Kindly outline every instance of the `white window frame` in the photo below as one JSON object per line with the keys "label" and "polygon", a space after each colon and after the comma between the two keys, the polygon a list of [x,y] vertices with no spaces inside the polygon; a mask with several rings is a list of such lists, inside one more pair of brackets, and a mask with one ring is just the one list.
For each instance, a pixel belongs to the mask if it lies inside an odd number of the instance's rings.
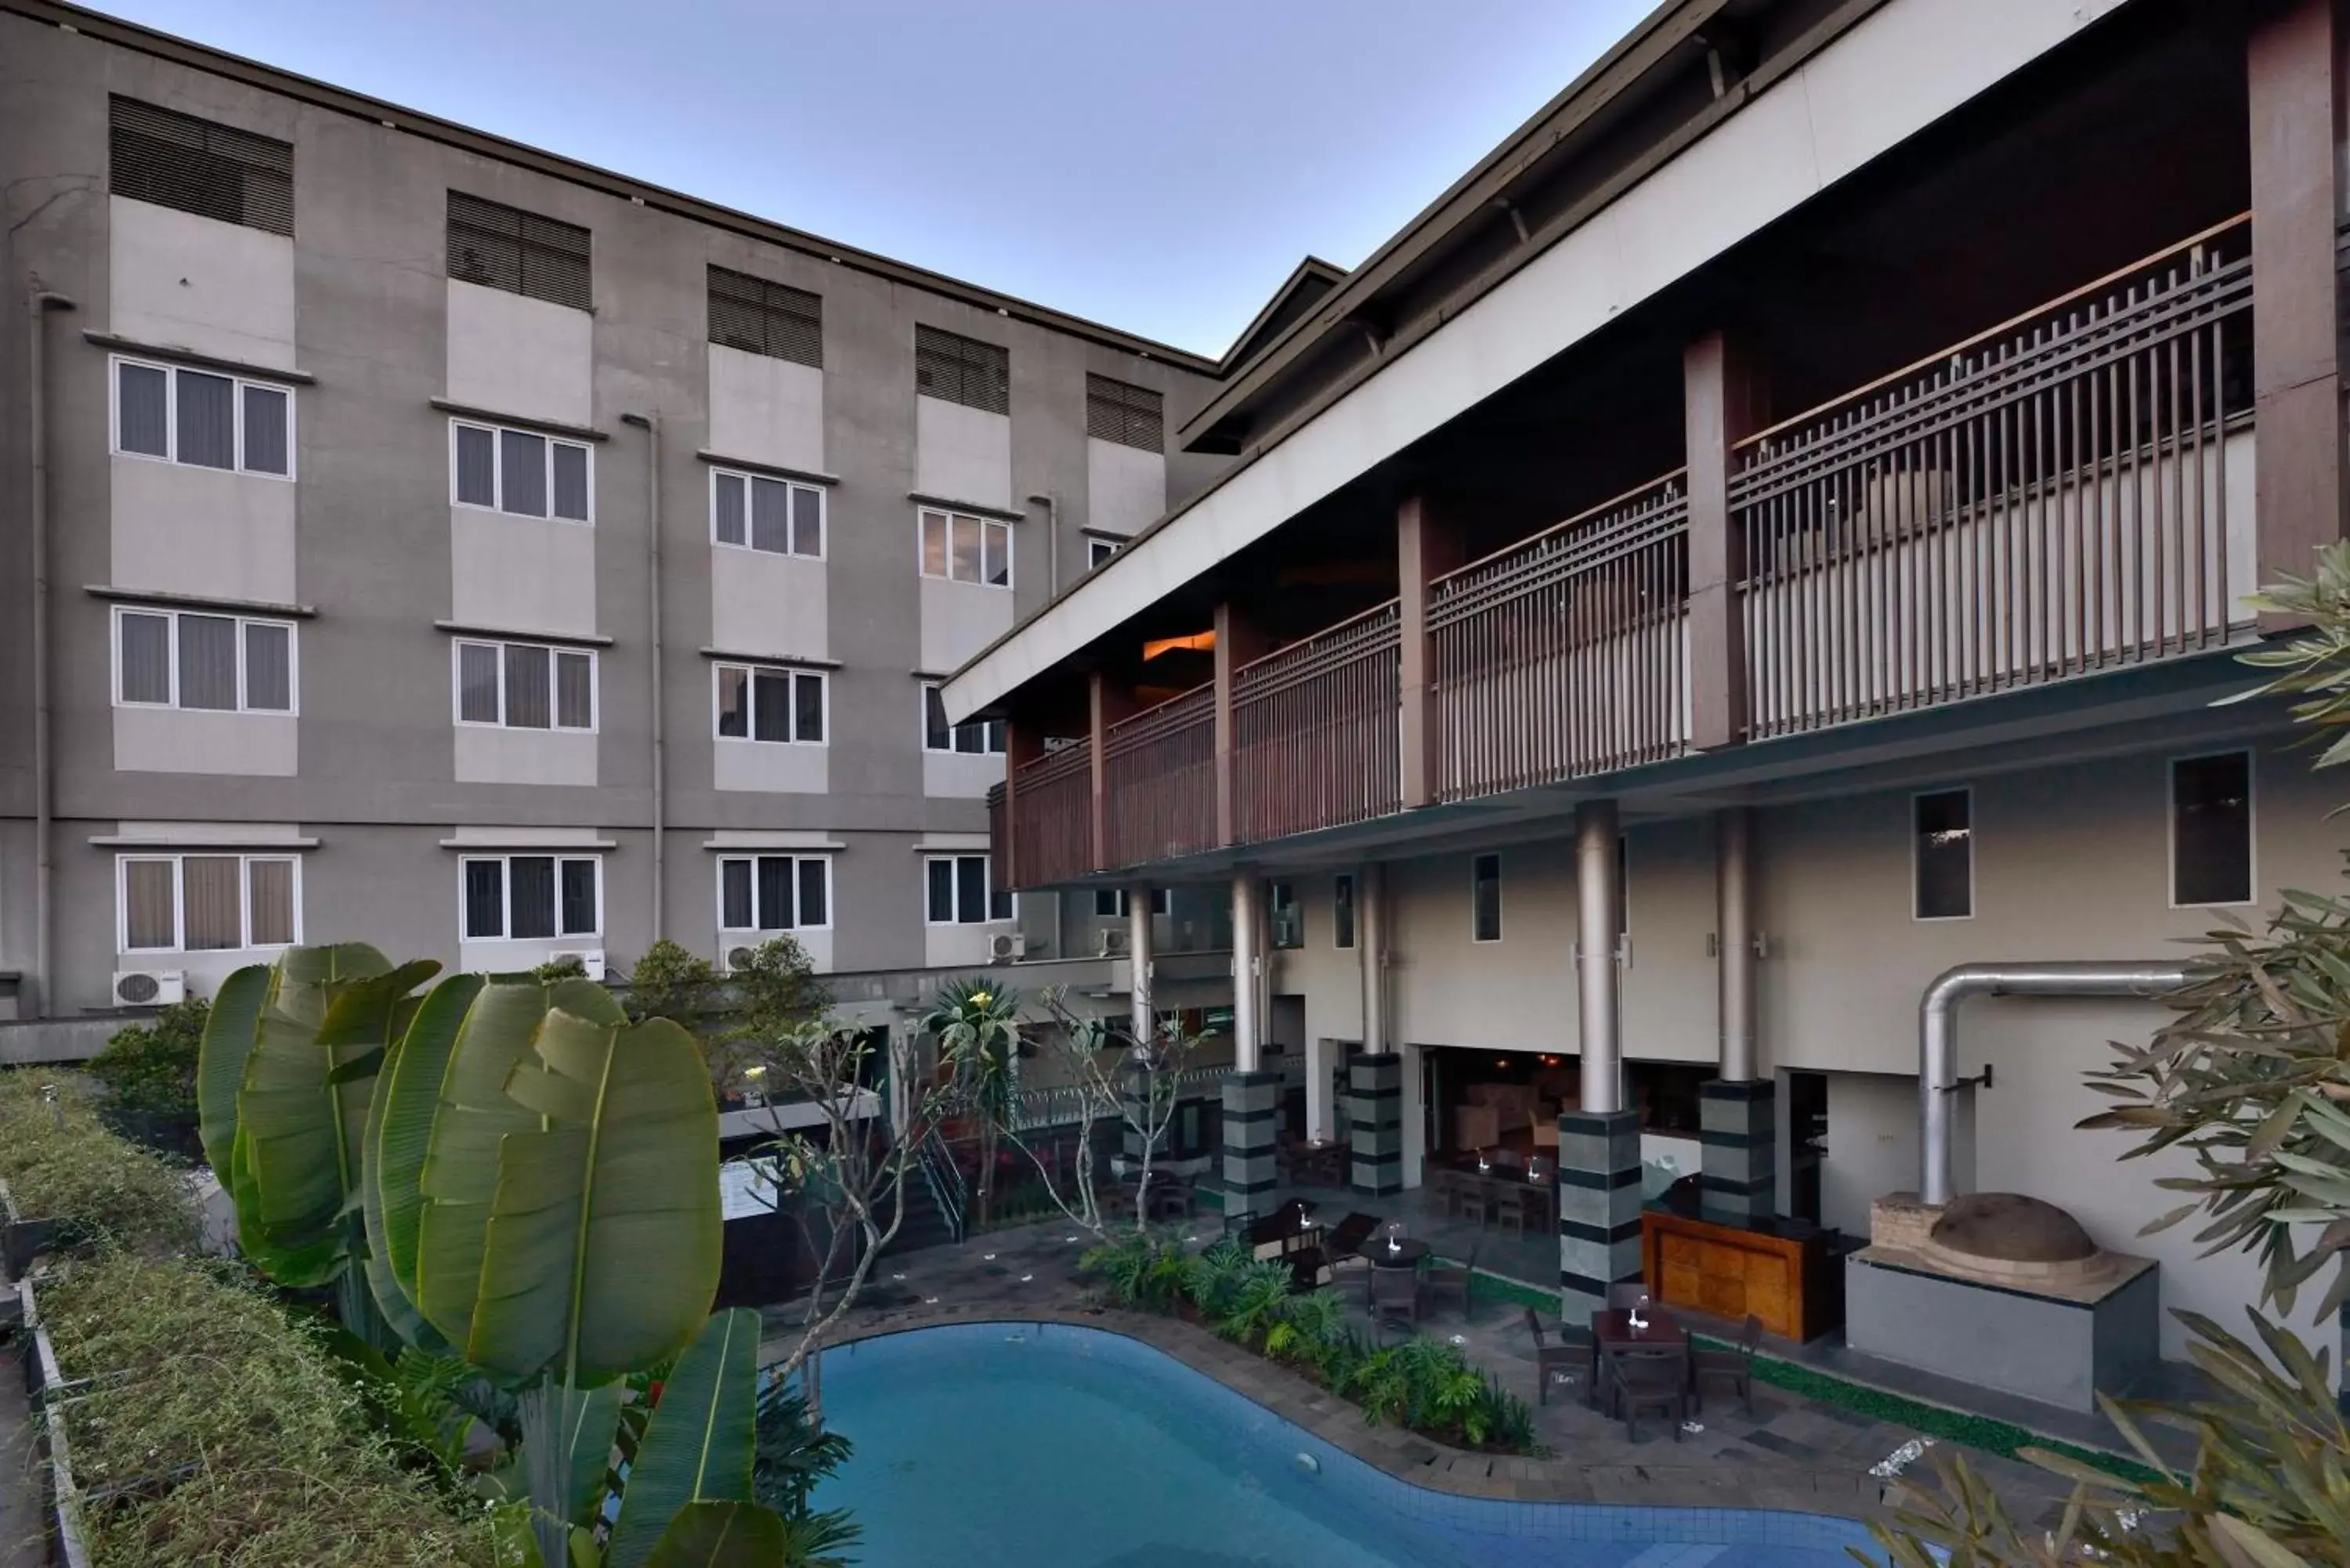
{"label": "white window frame", "polygon": [[[448,448],[449,500],[452,507],[500,515],[529,517],[577,526],[594,527],[596,521],[596,462],[593,444],[524,425],[504,425],[453,416],[449,420]],[[543,441],[545,457],[542,479],[547,509],[542,513],[520,513],[508,510],[504,504],[505,497],[504,445],[502,435],[508,432],[528,436]],[[494,501],[491,505],[459,499],[458,432],[462,428],[487,431],[492,437],[492,472]],[[588,515],[584,518],[567,517],[555,513],[555,450],[557,445],[575,448],[583,453],[585,463],[585,496]]]}
{"label": "white window frame", "polygon": [[[1504,867],[1503,855],[1496,851],[1472,853],[1471,859],[1470,938],[1473,946],[1492,946],[1502,944],[1506,929],[1504,915]],[[1477,869],[1479,862],[1491,858],[1494,867],[1496,931],[1492,938],[1480,937],[1477,932],[1476,888],[1478,881]]]}
{"label": "white window frame", "polygon": [[[304,942],[303,856],[297,853],[248,852],[225,848],[215,850],[191,846],[177,850],[121,852],[116,856],[115,883],[116,952],[122,957],[169,954],[276,951]],[[192,950],[185,946],[184,859],[189,858],[233,858],[238,861],[240,947]],[[127,874],[132,863],[169,862],[172,868],[172,946],[133,949],[129,945]],[[290,866],[291,940],[286,943],[256,944],[252,940],[253,919],[250,879],[253,862],[284,862]]]}
{"label": "white window frame", "polygon": [[[917,508],[916,557],[918,572],[925,577],[1009,592],[1016,587],[1017,577],[1011,524],[1006,520],[925,504]],[[953,525],[958,518],[977,523],[982,530],[981,576],[977,581],[954,576]],[[928,518],[934,516],[945,519],[944,574],[934,574],[928,571],[924,544]],[[1006,578],[1002,584],[987,582],[984,576],[991,529],[1000,533]]]}
{"label": "white window frame", "polygon": [[[297,622],[268,617],[240,616],[231,611],[130,603],[114,605],[110,621],[110,686],[113,706],[122,708],[297,717],[300,711],[299,634]],[[179,622],[185,616],[231,620],[235,627],[237,706],[232,709],[182,708],[180,701]],[[126,698],[123,693],[122,622],[128,615],[168,619],[167,664],[170,700],[161,703]],[[288,705],[284,708],[258,708],[249,705],[246,628],[255,625],[281,628],[288,635]]]}
{"label": "white window frame", "polygon": [[[2239,746],[2178,753],[2164,758],[2163,770],[2166,857],[2164,869],[2168,907],[2175,911],[2250,908],[2261,902],[2257,752],[2253,747]],[[2178,898],[2177,766],[2182,763],[2208,760],[2237,754],[2244,757],[2246,778],[2247,857],[2247,896],[2243,899],[2215,903],[2181,903]]]}
{"label": "white window frame", "polygon": [[[817,748],[828,746],[833,732],[830,670],[782,663],[717,660],[712,663],[711,689],[711,720],[712,739],[717,742],[801,746]],[[760,672],[790,676],[793,699],[785,705],[793,734],[786,741],[763,740],[754,732],[743,735],[725,735],[719,731],[723,719],[722,681],[726,670],[743,672],[748,693]],[[798,738],[797,680],[802,678],[816,679],[821,692],[823,739],[810,741]],[[746,712],[746,723],[755,732],[755,704]]]}
{"label": "white window frame", "polygon": [[[711,541],[713,547],[751,552],[763,556],[822,562],[828,558],[830,526],[827,487],[737,468],[712,465],[709,477],[707,493]],[[752,486],[761,482],[786,487],[786,536],[796,541],[794,521],[797,494],[804,492],[816,496],[816,516],[819,547],[813,555],[791,548],[779,552],[761,549],[752,543],[751,506]],[[718,538],[717,495],[721,477],[741,480],[744,486],[743,540],[738,544]]]}
{"label": "white window frame", "polygon": [[[511,941],[537,942],[602,940],[606,918],[603,854],[596,852],[567,852],[552,845],[543,849],[519,849],[497,853],[466,854],[459,856],[457,929],[460,942]],[[511,861],[516,858],[551,858],[556,864],[554,887],[556,931],[546,937],[513,937]],[[501,933],[494,936],[472,935],[467,929],[466,867],[477,862],[497,862],[501,869]],[[575,862],[586,862],[595,866],[596,928],[588,932],[562,931],[563,866]]]}
{"label": "white window frame", "polygon": [[[830,853],[804,853],[788,849],[743,851],[718,856],[714,879],[717,929],[722,936],[785,931],[830,931],[833,928],[836,886]],[[793,863],[791,888],[793,923],[783,926],[753,925],[746,927],[729,926],[725,919],[725,867],[731,863],[741,863],[752,867],[753,919],[758,918],[756,862],[763,859],[783,859]],[[827,919],[821,923],[800,922],[800,867],[809,861],[823,865]]]}
{"label": "white window frame", "polygon": [[[474,637],[452,638],[451,656],[452,721],[458,727],[499,730],[538,734],[592,734],[600,732],[600,669],[597,649],[566,643],[544,642],[527,639],[495,639]],[[510,647],[543,648],[549,652],[549,724],[544,727],[509,724],[504,721],[507,709],[505,649]],[[493,649],[497,654],[499,720],[494,722],[463,718],[463,649],[469,646]],[[556,655],[582,655],[588,660],[588,691],[589,722],[585,727],[562,723],[558,721],[560,680]]]}
{"label": "white window frame", "polygon": [[[287,483],[297,480],[296,400],[295,385],[202,366],[119,354],[109,356],[109,448],[111,455]],[[183,462],[178,455],[177,405],[180,376],[183,371],[231,381],[235,463],[230,469]],[[161,371],[166,374],[165,437],[170,455],[125,450],[121,443],[120,368],[127,365]],[[286,410],[286,471],[284,474],[246,467],[245,388],[254,387],[283,395]]]}
{"label": "white window frame", "polygon": [[[926,681],[921,684],[920,714],[920,742],[924,753],[934,755],[1006,756],[1008,752],[1008,732],[1003,721],[971,721],[948,726],[948,744],[942,747],[931,744],[929,717],[932,693],[943,692],[941,682]],[[967,751],[956,744],[957,737],[968,730],[982,731],[981,745],[976,751]]]}
{"label": "white window frame", "polygon": [[[1910,866],[1910,914],[1914,922],[1924,924],[1960,923],[1975,919],[1978,907],[1978,883],[1975,791],[1971,785],[1948,785],[1913,792],[1908,798],[1908,833]],[[1919,802],[1926,798],[1955,794],[1965,796],[1967,805],[1968,848],[1967,912],[1963,915],[1930,916],[1919,914],[1919,836],[1918,815]]]}
{"label": "white window frame", "polygon": [[[1017,923],[1018,916],[1018,893],[1002,888],[1010,904],[1009,912],[1002,918],[993,915],[993,894],[998,890],[994,885],[992,852],[942,851],[922,855],[920,879],[918,890],[926,928],[962,929],[981,926]],[[931,918],[929,899],[930,867],[942,861],[951,864],[968,859],[978,859],[985,863],[983,873],[984,885],[991,896],[982,919],[969,922],[956,918],[941,920]],[[954,888],[959,903],[960,876],[959,867],[951,875],[955,877]]]}
{"label": "white window frame", "polygon": [[1087,572],[1097,570],[1119,553],[1123,546],[1121,542],[1095,536],[1087,536]]}

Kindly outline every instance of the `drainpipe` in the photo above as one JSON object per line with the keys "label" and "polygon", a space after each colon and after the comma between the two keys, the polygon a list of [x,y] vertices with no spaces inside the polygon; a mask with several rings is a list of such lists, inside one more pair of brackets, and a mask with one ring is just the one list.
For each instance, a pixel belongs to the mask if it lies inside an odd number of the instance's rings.
{"label": "drainpipe", "polygon": [[1046,513],[1048,561],[1048,603],[1058,597],[1060,587],[1060,576],[1058,568],[1059,541],[1057,502],[1055,496],[1047,492],[1031,494],[1027,499],[1032,504],[1041,504]]}
{"label": "drainpipe", "polygon": [[2190,971],[2178,961],[2050,961],[2031,963],[1961,965],[1945,971],[1926,989],[1920,1003],[1921,1201],[1932,1207],[1951,1201],[1951,1097],[1960,1086],[1956,1075],[1957,1046],[1953,1018],[1959,1002],[1972,995],[2151,998],[2185,983]]}
{"label": "drainpipe", "polygon": [[35,894],[35,976],[32,1017],[52,1018],[53,880],[54,877],[53,817],[52,700],[49,682],[48,583],[49,513],[46,426],[45,317],[49,311],[77,308],[71,298],[34,286],[27,294],[28,428],[31,481],[31,680],[34,690]]}
{"label": "drainpipe", "polygon": [[658,413],[623,415],[623,421],[645,430],[648,435],[648,535],[650,716],[651,937],[657,942],[665,936],[665,748],[662,619],[660,428]]}

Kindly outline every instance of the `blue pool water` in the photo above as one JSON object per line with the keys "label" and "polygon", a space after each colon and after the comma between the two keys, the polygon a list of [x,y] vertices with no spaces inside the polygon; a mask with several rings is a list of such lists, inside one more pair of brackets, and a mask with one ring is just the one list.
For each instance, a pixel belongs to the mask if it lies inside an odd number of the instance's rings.
{"label": "blue pool water", "polygon": [[854,1442],[853,1460],[816,1494],[817,1506],[851,1508],[865,1532],[860,1568],[1848,1568],[1847,1546],[1870,1547],[1867,1532],[1849,1521],[1783,1512],[1501,1502],[1452,1497],[1398,1481],[1139,1342],[1087,1327],[997,1323],[959,1324],[871,1338],[825,1354],[826,1421]]}

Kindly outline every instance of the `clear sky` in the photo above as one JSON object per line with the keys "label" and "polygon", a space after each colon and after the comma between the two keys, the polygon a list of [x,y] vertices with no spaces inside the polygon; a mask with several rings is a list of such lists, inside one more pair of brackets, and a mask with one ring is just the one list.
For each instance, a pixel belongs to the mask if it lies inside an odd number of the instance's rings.
{"label": "clear sky", "polygon": [[101,8],[149,26],[1203,353],[1222,352],[1304,254],[1354,265],[1635,24],[1650,0],[101,0]]}

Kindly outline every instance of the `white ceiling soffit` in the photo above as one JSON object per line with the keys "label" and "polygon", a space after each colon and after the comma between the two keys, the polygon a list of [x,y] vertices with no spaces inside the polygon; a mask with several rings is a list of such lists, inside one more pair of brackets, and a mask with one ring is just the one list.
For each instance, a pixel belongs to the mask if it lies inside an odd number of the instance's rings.
{"label": "white ceiling soffit", "polygon": [[1449,322],[1175,517],[1114,556],[1062,600],[974,659],[946,683],[942,696],[951,720],[958,722],[1061,662],[1399,451],[1548,360],[2118,7],[2125,0],[1893,0]]}

